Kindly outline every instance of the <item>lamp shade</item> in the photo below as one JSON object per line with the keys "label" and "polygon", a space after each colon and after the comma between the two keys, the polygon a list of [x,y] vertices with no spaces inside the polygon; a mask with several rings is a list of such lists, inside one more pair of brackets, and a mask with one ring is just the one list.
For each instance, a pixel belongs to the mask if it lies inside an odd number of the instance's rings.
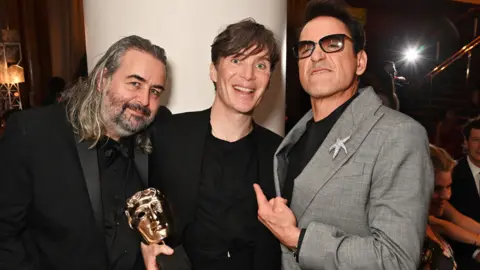
{"label": "lamp shade", "polygon": [[13,65],[8,68],[8,72],[9,82],[11,84],[16,84],[20,83],[25,82],[24,73],[24,71],[22,67],[18,65]]}

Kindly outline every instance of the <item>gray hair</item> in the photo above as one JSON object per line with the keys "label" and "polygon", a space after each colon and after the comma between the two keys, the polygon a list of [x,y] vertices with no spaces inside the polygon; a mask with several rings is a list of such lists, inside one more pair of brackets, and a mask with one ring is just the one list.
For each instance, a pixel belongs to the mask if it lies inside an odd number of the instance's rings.
{"label": "gray hair", "polygon": [[[166,66],[167,59],[164,49],[158,46],[153,44],[148,40],[135,35],[132,35],[121,39],[112,45],[97,63],[86,79],[82,79],[66,90],[62,97],[66,102],[67,117],[80,141],[87,140],[93,141],[91,148],[95,147],[98,143],[105,135],[105,124],[101,112],[101,107],[103,100],[102,91],[98,91],[103,79],[106,78],[107,82],[105,88],[109,87],[112,76],[121,64],[121,60],[125,53],[130,50],[136,50],[147,53],[151,55],[160,61]],[[135,145],[146,153],[150,153],[152,150],[151,140],[145,130],[135,134]]]}

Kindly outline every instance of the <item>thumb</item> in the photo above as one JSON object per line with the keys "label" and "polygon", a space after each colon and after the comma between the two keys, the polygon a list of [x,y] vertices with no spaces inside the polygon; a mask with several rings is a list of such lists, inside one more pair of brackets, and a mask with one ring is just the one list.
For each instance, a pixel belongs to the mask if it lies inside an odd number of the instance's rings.
{"label": "thumb", "polygon": [[156,261],[156,257],[161,254],[164,254],[169,255],[173,254],[173,249],[172,249],[166,245],[160,245],[154,244],[146,245],[143,243],[141,243],[141,249],[144,260],[145,266],[147,270],[158,270],[159,268]]}

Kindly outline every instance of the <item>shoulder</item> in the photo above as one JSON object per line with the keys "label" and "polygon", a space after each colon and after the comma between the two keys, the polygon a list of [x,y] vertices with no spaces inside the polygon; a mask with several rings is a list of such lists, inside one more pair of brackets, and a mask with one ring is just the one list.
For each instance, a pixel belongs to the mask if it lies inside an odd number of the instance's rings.
{"label": "shoulder", "polygon": [[395,133],[390,133],[389,136],[394,135],[399,135],[396,133],[400,133],[405,136],[410,137],[414,136],[418,136],[419,134],[427,136],[426,129],[418,122],[409,116],[395,110],[389,108],[385,106],[380,106],[377,112],[383,114],[377,125],[388,132],[397,132]]}
{"label": "shoulder", "polygon": [[454,178],[459,174],[464,173],[462,172],[470,170],[467,159],[466,157],[462,157],[462,158],[458,160],[456,165],[453,170],[452,175]]}
{"label": "shoulder", "polygon": [[34,108],[21,111],[12,115],[8,121],[7,126],[11,122],[18,122],[20,126],[26,129],[31,130],[50,130],[50,132],[54,132],[50,129],[54,129],[63,123],[67,123],[66,110],[63,105],[55,104],[56,105],[45,106],[47,107]]}
{"label": "shoulder", "polygon": [[157,119],[156,122],[158,122],[160,127],[161,126],[164,128],[175,129],[177,128],[192,127],[201,122],[208,122],[210,115],[209,110],[205,110],[203,111],[199,111],[187,112],[175,114],[171,114],[162,118]]}
{"label": "shoulder", "polygon": [[209,109],[204,111],[189,112],[174,114],[163,113],[162,115],[157,114],[157,115],[151,128],[151,131],[155,139],[183,136],[197,129],[198,126],[204,126],[209,120]]}
{"label": "shoulder", "polygon": [[257,124],[255,124],[255,132],[258,139],[263,143],[270,145],[276,149],[280,144],[283,138],[277,134],[268,129]]}

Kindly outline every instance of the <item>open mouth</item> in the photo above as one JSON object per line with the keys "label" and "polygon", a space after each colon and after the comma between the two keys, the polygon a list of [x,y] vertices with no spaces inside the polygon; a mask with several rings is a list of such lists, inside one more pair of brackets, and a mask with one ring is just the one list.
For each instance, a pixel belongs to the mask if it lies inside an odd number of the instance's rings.
{"label": "open mouth", "polygon": [[233,86],[234,89],[240,92],[248,94],[253,93],[255,90],[251,88],[249,88],[238,86]]}

